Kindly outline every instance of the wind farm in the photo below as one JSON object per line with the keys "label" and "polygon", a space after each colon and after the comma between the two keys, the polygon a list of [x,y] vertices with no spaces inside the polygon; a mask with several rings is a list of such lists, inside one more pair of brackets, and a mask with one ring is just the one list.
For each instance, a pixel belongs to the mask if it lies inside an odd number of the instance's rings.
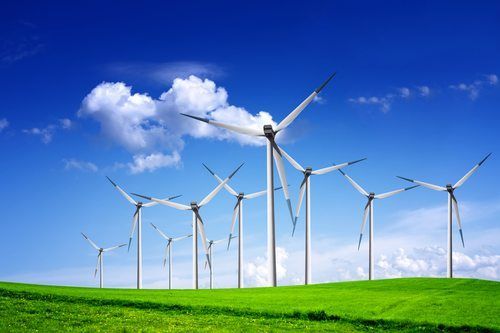
{"label": "wind farm", "polygon": [[0,200],[4,203],[0,244],[0,332],[300,332],[500,332],[500,158],[500,69],[499,65],[500,2],[348,2],[332,1],[286,2],[131,2],[87,1],[83,4],[27,1],[3,3],[0,12],[0,152]]}

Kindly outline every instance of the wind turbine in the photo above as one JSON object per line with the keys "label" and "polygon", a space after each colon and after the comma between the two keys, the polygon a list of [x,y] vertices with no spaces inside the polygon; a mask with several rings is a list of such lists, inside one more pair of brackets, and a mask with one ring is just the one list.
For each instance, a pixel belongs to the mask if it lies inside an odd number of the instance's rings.
{"label": "wind turbine", "polygon": [[[231,224],[230,235],[229,233],[227,249],[229,250],[229,248],[234,230],[236,218],[238,215],[238,235],[239,233],[238,242],[238,288],[243,288],[244,283],[243,264],[243,200],[246,200],[255,198],[260,197],[266,194],[267,190],[260,191],[254,193],[246,194],[242,192],[236,192],[228,183],[224,187],[228,192],[236,198],[236,205],[234,206]],[[203,164],[208,171],[214,176],[219,183],[223,183],[223,180],[207,166]],[[280,187],[274,189],[277,190],[282,188]]]}
{"label": "wind turbine", "polygon": [[124,244],[120,244],[120,245],[108,248],[103,248],[99,247],[87,236],[82,232],[82,236],[90,243],[92,247],[98,251],[97,262],[97,264],[94,273],[94,277],[96,276],[98,269],[99,271],[99,288],[103,288],[104,286],[104,280],[103,254],[104,252],[108,252],[113,250],[127,245],[126,243]]}
{"label": "wind turbine", "polygon": [[271,286],[277,286],[276,263],[275,229],[274,208],[274,180],[273,157],[275,161],[280,179],[292,222],[294,222],[293,213],[286,180],[285,170],[282,159],[281,153],[275,141],[275,136],[281,131],[288,127],[295,119],[314,99],[335,75],[334,73],[302,102],[275,127],[271,124],[264,125],[262,128],[250,127],[245,127],[237,125],[223,123],[209,119],[181,113],[182,115],[219,127],[241,134],[257,137],[264,137],[267,139],[266,144],[266,153],[267,159],[266,163],[267,177],[267,251],[269,270],[269,282]]}
{"label": "wind turbine", "polygon": [[168,236],[160,230],[157,226],[152,223],[151,224],[151,225],[163,238],[167,240],[167,244],[165,250],[165,255],[163,261],[163,267],[165,267],[167,259],[167,255],[168,256],[169,268],[168,266],[169,285],[169,289],[172,289],[172,251],[173,242],[176,242],[190,237],[193,235],[188,235],[175,238],[170,237]]}
{"label": "wind turbine", "polygon": [[303,179],[301,183],[298,201],[296,208],[295,219],[293,225],[292,237],[293,236],[305,192],[306,200],[305,237],[305,283],[306,285],[311,283],[311,261],[311,214],[310,177],[312,175],[322,175],[345,167],[359,162],[365,160],[366,158],[314,170],[310,167],[304,168],[280,147],[281,153],[289,162],[292,166],[303,174]]}
{"label": "wind turbine", "polygon": [[[136,201],[131,197],[119,186],[108,177],[106,177],[111,183],[120,193],[124,198],[136,207],[132,220],[132,226],[129,238],[128,246],[128,250],[130,250],[130,247],[136,225],[137,225],[137,284],[137,289],[142,289],[142,208],[146,207],[150,207],[154,206],[158,204],[157,202],[153,202],[143,203],[139,201]],[[163,199],[164,201],[168,201],[180,197],[180,195],[178,195]]]}
{"label": "wind turbine", "polygon": [[454,185],[448,184],[445,187],[403,177],[397,176],[398,178],[421,185],[427,188],[437,191],[444,191],[448,192],[448,219],[447,242],[447,277],[452,279],[453,275],[452,251],[453,247],[452,242],[452,226],[453,214],[452,209],[454,208],[460,235],[463,247],[465,247],[463,236],[461,221],[459,214],[458,203],[454,193],[456,189],[463,185],[466,180],[482,165],[491,154],[491,152],[478,163],[457,182]]}
{"label": "wind turbine", "polygon": [[374,199],[384,199],[405,191],[412,189],[420,185],[417,185],[388,192],[380,194],[376,194],[373,192],[369,193],[365,190],[343,171],[339,169],[339,171],[352,185],[356,190],[367,198],[367,203],[365,206],[364,211],[363,218],[360,230],[360,235],[358,243],[358,252],[360,247],[361,242],[364,228],[366,221],[367,215],[369,215],[369,280],[372,280],[374,278],[373,257],[373,243],[374,213]]}
{"label": "wind turbine", "polygon": [[193,289],[198,289],[198,228],[199,228],[208,263],[210,266],[210,260],[206,240],[206,236],[204,228],[204,224],[199,212],[200,208],[201,208],[212,200],[215,196],[243,165],[242,164],[234,171],[221,183],[204,198],[199,202],[193,201],[188,205],[181,204],[161,199],[146,196],[134,193],[132,194],[176,209],[181,210],[191,210],[192,212],[193,257]]}
{"label": "wind turbine", "polygon": [[[227,239],[230,241],[232,239],[237,238],[237,236],[230,236],[227,238],[225,238],[218,240],[213,240],[205,239],[208,243],[208,248],[210,261],[209,272],[210,289],[213,289],[213,269],[214,265],[213,258],[212,250],[214,245],[226,240]],[[206,269],[208,261],[205,261],[205,269]]]}

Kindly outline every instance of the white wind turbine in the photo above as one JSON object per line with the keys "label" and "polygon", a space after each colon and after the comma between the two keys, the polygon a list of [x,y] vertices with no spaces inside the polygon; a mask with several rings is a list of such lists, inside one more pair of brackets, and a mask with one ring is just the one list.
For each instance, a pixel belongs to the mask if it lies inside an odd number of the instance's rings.
{"label": "white wind turbine", "polygon": [[366,158],[327,167],[315,170],[310,167],[305,168],[303,167],[280,147],[280,149],[284,157],[289,161],[292,166],[303,174],[303,179],[301,183],[298,201],[296,208],[295,218],[293,226],[292,236],[294,235],[297,219],[298,219],[303,199],[305,193],[306,198],[305,211],[306,209],[305,226],[305,281],[304,279],[306,285],[312,283],[311,270],[312,272],[311,263],[311,216],[310,175],[322,175],[345,167],[359,162],[365,160]]}
{"label": "white wind turbine", "polygon": [[[231,241],[229,240],[239,237],[237,236],[229,236],[229,237],[218,240],[213,240],[205,239],[208,243],[209,256],[210,260],[209,273],[210,289],[213,289],[213,266],[214,268],[213,255],[212,250],[214,245],[226,240]],[[208,261],[206,261],[205,264],[205,269],[206,269]]]}
{"label": "white wind turbine", "polygon": [[448,192],[448,218],[447,241],[447,277],[452,279],[453,275],[452,250],[453,250],[452,239],[452,232],[453,208],[454,208],[460,235],[463,247],[465,247],[460,216],[459,217],[458,203],[454,193],[456,189],[463,185],[466,180],[482,165],[491,154],[491,152],[485,157],[468,172],[454,185],[448,184],[445,187],[403,177],[398,176],[398,178],[421,185],[430,189],[437,191],[443,191]]}
{"label": "white wind turbine", "polygon": [[99,271],[99,287],[102,288],[104,287],[104,273],[103,260],[104,252],[108,252],[113,250],[127,245],[126,243],[116,246],[108,248],[103,248],[99,247],[87,236],[82,232],[82,236],[89,242],[94,249],[98,251],[97,262],[97,264],[94,273],[94,277],[96,276],[98,269]]}
{"label": "white wind turbine", "polygon": [[182,115],[219,127],[241,134],[257,137],[264,137],[267,139],[266,144],[266,153],[267,159],[266,163],[267,177],[267,254],[269,269],[269,282],[271,286],[277,286],[276,263],[275,229],[274,208],[274,180],[273,157],[275,161],[282,186],[284,195],[288,205],[291,220],[294,221],[292,208],[287,185],[285,170],[282,159],[281,153],[275,141],[275,136],[281,131],[288,127],[295,119],[314,99],[335,75],[335,72],[322,84],[315,90],[274,128],[272,124],[265,125],[261,128],[254,127],[245,127],[237,125],[223,123],[209,119],[181,113]]}
{"label": "white wind turbine", "polygon": [[175,238],[169,237],[156,226],[152,222],[151,225],[166,241],[167,239],[167,244],[165,250],[165,255],[163,259],[163,267],[165,267],[167,260],[167,256],[169,264],[168,268],[169,284],[168,283],[169,289],[172,289],[172,274],[173,264],[172,249],[173,243],[190,237],[193,235],[188,235]]}
{"label": "white wind turbine", "polygon": [[369,215],[369,280],[374,279],[373,256],[373,240],[374,218],[374,199],[384,199],[405,191],[412,189],[420,185],[417,185],[388,192],[380,194],[376,194],[373,192],[369,193],[365,190],[343,171],[339,169],[339,171],[352,185],[357,191],[367,198],[367,203],[365,206],[364,211],[363,218],[360,230],[360,235],[358,243],[358,252],[360,247],[361,242],[364,228],[366,221],[367,215]]}
{"label": "white wind turbine", "polygon": [[[228,239],[228,243],[227,248],[229,250],[230,243],[233,235],[236,218],[238,215],[238,235],[239,233],[238,242],[238,288],[243,288],[244,284],[243,263],[243,200],[246,200],[255,198],[260,197],[266,194],[267,190],[260,191],[254,193],[246,194],[242,192],[236,192],[228,183],[224,187],[228,192],[236,198],[236,204],[233,210],[230,232]],[[214,176],[219,183],[223,183],[223,180],[207,166],[203,164],[208,171]],[[280,187],[274,189],[277,190],[282,188]]]}
{"label": "white wind turbine", "polygon": [[208,250],[208,246],[206,242],[206,236],[204,228],[204,224],[199,212],[200,208],[201,208],[212,200],[215,196],[243,165],[242,164],[234,171],[221,183],[204,198],[199,202],[193,201],[188,205],[181,204],[169,201],[133,193],[132,194],[176,209],[181,210],[191,210],[192,212],[193,258],[193,289],[198,289],[198,227],[200,232],[208,263],[210,266],[210,262]]}
{"label": "white wind turbine", "polygon": [[[136,207],[135,211],[133,215],[132,224],[128,245],[128,250],[130,250],[130,247],[136,225],[137,225],[137,289],[142,289],[142,208],[146,207],[150,207],[154,206],[158,204],[157,202],[153,202],[143,203],[139,201],[136,201],[131,197],[119,186],[108,177],[106,177],[111,183],[120,193],[124,198]],[[164,201],[168,201],[180,197],[180,195],[178,195],[163,199]]]}

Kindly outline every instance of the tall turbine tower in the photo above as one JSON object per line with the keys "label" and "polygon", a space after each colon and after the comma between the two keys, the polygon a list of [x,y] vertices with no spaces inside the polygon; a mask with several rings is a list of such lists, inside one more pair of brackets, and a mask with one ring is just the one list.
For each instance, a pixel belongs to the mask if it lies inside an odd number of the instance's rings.
{"label": "tall turbine tower", "polygon": [[[237,236],[229,236],[228,238],[224,238],[219,240],[211,240],[207,239],[208,245],[210,262],[209,273],[209,283],[210,289],[213,289],[213,270],[214,266],[213,255],[212,251],[214,245],[227,240],[230,242],[231,239],[237,238]],[[206,269],[208,262],[209,261],[205,261],[205,269]]]}
{"label": "tall turbine tower", "polygon": [[373,257],[373,240],[374,218],[374,199],[384,199],[405,191],[412,189],[419,186],[419,185],[409,187],[388,192],[380,194],[376,194],[373,192],[369,193],[365,190],[350,177],[340,169],[339,171],[352,185],[357,191],[367,198],[367,202],[365,206],[364,211],[363,218],[360,230],[360,235],[358,243],[358,252],[360,247],[361,242],[364,228],[366,221],[367,215],[369,215],[369,280],[372,280],[374,278]]}
{"label": "tall turbine tower", "polygon": [[208,263],[210,266],[210,260],[208,250],[208,246],[206,242],[206,236],[204,228],[204,224],[199,211],[202,207],[211,201],[215,196],[234,175],[239,170],[243,164],[242,164],[234,171],[221,183],[211,192],[199,202],[193,201],[188,205],[181,204],[169,201],[133,193],[132,194],[176,209],[181,210],[191,210],[192,212],[193,257],[193,289],[198,289],[198,227],[200,232],[203,245]]}
{"label": "tall turbine tower", "polygon": [[491,154],[491,152],[485,157],[458,181],[455,185],[447,184],[445,187],[403,177],[397,177],[423,186],[436,191],[443,191],[448,192],[448,220],[447,243],[447,278],[453,278],[453,271],[452,252],[453,248],[452,241],[452,232],[453,208],[454,208],[460,235],[463,247],[465,247],[464,242],[461,221],[458,208],[458,203],[454,193],[456,189],[463,185],[466,180],[482,165]]}
{"label": "tall turbine tower", "polygon": [[108,248],[103,248],[99,247],[87,236],[83,233],[81,233],[84,238],[90,243],[92,247],[98,251],[97,261],[97,265],[94,272],[94,277],[96,276],[98,269],[99,271],[99,288],[103,288],[104,286],[104,273],[103,254],[104,252],[108,252],[113,250],[127,245],[126,243],[124,244],[120,244],[120,245]]}
{"label": "tall turbine tower", "polygon": [[[233,235],[236,218],[238,215],[238,235],[239,233],[238,242],[238,288],[244,288],[243,257],[243,200],[247,200],[263,196],[267,193],[267,190],[260,191],[254,193],[246,194],[242,192],[236,192],[228,183],[224,187],[228,192],[236,198],[236,204],[233,210],[230,233],[228,238],[228,242],[227,249],[229,250],[230,243]],[[219,183],[222,183],[223,181],[220,177],[204,164],[203,164],[208,171],[214,176]],[[277,190],[282,188],[280,187],[274,189]]]}
{"label": "tall turbine tower", "polygon": [[177,238],[173,238],[168,236],[163,232],[155,225],[152,222],[151,225],[166,241],[167,239],[167,244],[165,250],[165,255],[163,259],[163,267],[165,267],[167,260],[167,256],[169,264],[168,268],[169,284],[168,282],[169,289],[172,289],[172,276],[173,264],[172,249],[173,243],[190,237],[193,235],[188,235],[179,237]]}
{"label": "tall turbine tower", "polygon": [[[150,207],[154,206],[158,204],[157,202],[153,202],[143,203],[139,201],[136,201],[131,197],[119,186],[108,177],[106,177],[111,183],[120,193],[124,198],[136,207],[132,220],[132,225],[128,245],[128,250],[130,250],[131,243],[136,226],[137,224],[137,289],[142,289],[142,208],[146,207]],[[180,197],[180,195],[164,198],[163,201],[168,201]]]}
{"label": "tall turbine tower", "polygon": [[311,263],[311,218],[310,175],[322,175],[345,167],[359,162],[365,160],[366,158],[320,169],[314,170],[310,167],[304,168],[280,147],[280,149],[284,157],[289,161],[292,166],[303,174],[303,179],[301,183],[300,188],[298,203],[296,207],[296,211],[292,234],[293,236],[305,192],[306,198],[305,236],[305,278],[304,282],[306,285],[311,283],[311,270],[312,272]]}
{"label": "tall turbine tower", "polygon": [[257,137],[264,137],[267,139],[266,144],[266,153],[267,159],[266,163],[267,177],[267,254],[269,275],[268,279],[271,286],[277,286],[276,265],[276,253],[274,207],[274,181],[273,158],[274,158],[283,189],[284,196],[287,202],[292,223],[294,222],[293,214],[286,179],[285,171],[280,151],[275,141],[275,136],[281,131],[288,127],[295,119],[314,99],[319,93],[335,75],[335,72],[322,84],[315,90],[287,116],[274,128],[272,124],[265,125],[261,128],[251,127],[245,127],[233,124],[227,124],[212,120],[191,115],[183,114],[188,117],[219,127],[241,134]]}

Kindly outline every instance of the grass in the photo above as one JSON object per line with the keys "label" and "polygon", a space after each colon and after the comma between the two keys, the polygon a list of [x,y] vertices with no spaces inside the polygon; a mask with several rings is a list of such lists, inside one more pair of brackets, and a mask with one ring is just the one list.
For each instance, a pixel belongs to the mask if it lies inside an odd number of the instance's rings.
{"label": "grass", "polygon": [[348,282],[315,285],[272,288],[201,290],[153,290],[101,289],[69,287],[58,287],[5,283],[0,283],[0,331],[135,331],[258,331],[323,331],[362,332],[366,331],[447,332],[500,332],[500,282],[466,279],[443,279],[413,278],[388,280]]}

